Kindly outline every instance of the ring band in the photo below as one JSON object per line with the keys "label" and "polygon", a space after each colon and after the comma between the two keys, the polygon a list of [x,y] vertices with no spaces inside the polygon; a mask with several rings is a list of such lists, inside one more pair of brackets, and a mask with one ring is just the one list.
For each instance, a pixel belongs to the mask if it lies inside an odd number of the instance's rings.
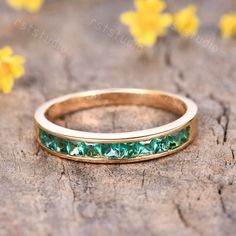
{"label": "ring band", "polygon": [[[181,96],[161,91],[138,89],[110,89],[105,90],[92,91],[70,94],[47,102],[37,109],[35,113],[35,120],[36,138],[40,146],[51,154],[59,157],[77,161],[97,163],[123,163],[143,161],[166,156],[181,150],[191,143],[196,135],[197,125],[196,119],[197,109],[197,105],[189,99]],[[73,112],[101,106],[107,106],[109,105],[142,105],[166,110],[177,114],[180,118],[170,123],[154,128],[137,131],[118,133],[99,133],[87,132],[69,129],[58,125],[54,123],[57,118]]]}

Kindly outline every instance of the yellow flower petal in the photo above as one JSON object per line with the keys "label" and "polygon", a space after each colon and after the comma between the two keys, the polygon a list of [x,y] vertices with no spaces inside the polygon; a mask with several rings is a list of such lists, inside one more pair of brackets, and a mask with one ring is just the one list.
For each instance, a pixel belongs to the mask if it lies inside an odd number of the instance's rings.
{"label": "yellow flower petal", "polygon": [[3,58],[11,56],[13,52],[11,48],[9,47],[4,47],[4,48],[0,50],[0,60]]}
{"label": "yellow flower petal", "polygon": [[10,66],[11,72],[12,77],[16,79],[20,78],[21,77],[25,74],[25,72],[24,68],[20,65],[15,63],[16,64],[13,64]]}
{"label": "yellow flower petal", "polygon": [[129,25],[133,23],[135,19],[136,13],[132,12],[126,12],[122,14],[121,13],[120,20],[123,24]]}
{"label": "yellow flower petal", "polygon": [[230,13],[232,14],[227,14],[223,16],[222,17],[220,21],[220,25],[218,26],[220,26],[221,34],[223,37],[227,37],[236,36],[236,13]]}
{"label": "yellow flower petal", "polygon": [[25,0],[7,0],[8,4],[12,7],[18,9],[20,9],[24,7]]}
{"label": "yellow flower petal", "polygon": [[157,38],[157,35],[155,33],[151,32],[146,32],[146,33],[138,37],[137,38],[137,44],[140,46],[145,46],[149,47],[153,46],[156,42]]}
{"label": "yellow flower petal", "polygon": [[162,14],[160,18],[159,17],[158,25],[159,23],[157,30],[158,34],[161,36],[165,35],[169,26],[172,24],[173,20],[172,16],[169,14]]}
{"label": "yellow flower petal", "polygon": [[169,14],[162,14],[161,12],[165,7],[165,3],[160,0],[136,0],[135,3],[137,11],[123,13],[120,18],[121,22],[129,26],[129,30],[131,34],[134,38],[137,44],[141,46],[150,46],[154,45],[158,37],[165,35],[167,31],[167,29],[170,25],[172,21],[172,16]]}
{"label": "yellow flower petal", "polygon": [[10,77],[7,76],[7,77],[2,78],[0,81],[0,88],[3,92],[3,93],[7,94],[11,92],[12,89],[14,84],[14,80]]}
{"label": "yellow flower petal", "polygon": [[6,47],[0,50],[0,90],[1,90],[5,93],[9,93],[12,89],[14,82],[14,80],[19,78],[24,75],[25,71],[23,66],[22,65],[25,61],[24,57],[18,56],[13,55],[13,51],[10,47]]}
{"label": "yellow flower petal", "polygon": [[160,0],[136,0],[135,2],[135,6],[138,11],[140,11],[153,12],[158,13],[162,11],[166,8],[166,6],[165,2],[164,2]]}
{"label": "yellow flower petal", "polygon": [[40,9],[43,3],[43,0],[27,0],[27,4],[25,4],[25,6],[30,12],[34,12]]}
{"label": "yellow flower petal", "polygon": [[173,22],[176,29],[180,34],[187,37],[196,34],[197,31],[199,26],[199,21],[197,16],[196,15],[196,7],[192,5],[184,9],[179,12],[173,17],[174,21]]}
{"label": "yellow flower petal", "polygon": [[31,12],[34,12],[40,9],[43,3],[43,0],[7,0],[8,4],[12,7],[16,9],[21,9],[25,8],[27,10]]}

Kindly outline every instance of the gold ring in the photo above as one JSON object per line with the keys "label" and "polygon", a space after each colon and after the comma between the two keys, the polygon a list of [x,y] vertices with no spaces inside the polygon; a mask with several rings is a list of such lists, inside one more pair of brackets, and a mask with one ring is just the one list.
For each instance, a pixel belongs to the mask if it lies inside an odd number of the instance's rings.
{"label": "gold ring", "polygon": [[[36,138],[41,147],[50,153],[59,157],[77,161],[97,163],[125,163],[143,161],[166,156],[181,150],[191,143],[196,135],[197,125],[196,119],[197,109],[197,105],[190,99],[177,95],[161,91],[138,89],[110,89],[106,90],[91,91],[71,94],[51,100],[39,107],[35,113],[35,122]],[[100,106],[117,105],[142,105],[166,110],[176,114],[180,117],[172,122],[161,126],[149,129],[137,131],[118,133],[101,133],[87,132],[69,129],[55,124],[55,120],[62,116],[73,112]]]}

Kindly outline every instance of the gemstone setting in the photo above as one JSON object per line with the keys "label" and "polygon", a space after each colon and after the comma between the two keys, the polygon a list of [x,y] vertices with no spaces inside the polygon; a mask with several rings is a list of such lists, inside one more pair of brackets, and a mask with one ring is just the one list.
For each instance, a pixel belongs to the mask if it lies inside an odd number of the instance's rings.
{"label": "gemstone setting", "polygon": [[143,156],[153,155],[166,152],[177,148],[183,145],[190,140],[190,127],[188,126],[177,132],[166,136],[155,138],[149,140],[137,142],[119,143],[97,143],[77,141],[66,139],[60,138],[48,133],[40,128],[39,131],[39,139],[42,145],[54,152],[60,153],[66,155],[74,157],[91,158],[103,158],[113,160],[129,159],[138,157]]}

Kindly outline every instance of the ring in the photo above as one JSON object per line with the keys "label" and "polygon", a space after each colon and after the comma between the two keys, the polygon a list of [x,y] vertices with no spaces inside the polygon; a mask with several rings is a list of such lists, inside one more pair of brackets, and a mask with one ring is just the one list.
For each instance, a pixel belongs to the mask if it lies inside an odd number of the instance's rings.
{"label": "ring", "polygon": [[[125,163],[143,161],[166,156],[181,150],[191,143],[195,139],[197,128],[197,105],[190,99],[170,93],[155,90],[135,89],[110,89],[106,90],[91,91],[71,94],[51,100],[39,107],[35,113],[35,121],[36,139],[40,146],[51,154],[59,157],[77,161],[97,163]],[[172,122],[161,126],[149,129],[129,132],[117,133],[103,133],[87,132],[65,128],[56,124],[55,120],[67,114],[74,112],[101,106],[108,106],[111,105],[141,105],[165,110],[177,114],[179,118]]]}

